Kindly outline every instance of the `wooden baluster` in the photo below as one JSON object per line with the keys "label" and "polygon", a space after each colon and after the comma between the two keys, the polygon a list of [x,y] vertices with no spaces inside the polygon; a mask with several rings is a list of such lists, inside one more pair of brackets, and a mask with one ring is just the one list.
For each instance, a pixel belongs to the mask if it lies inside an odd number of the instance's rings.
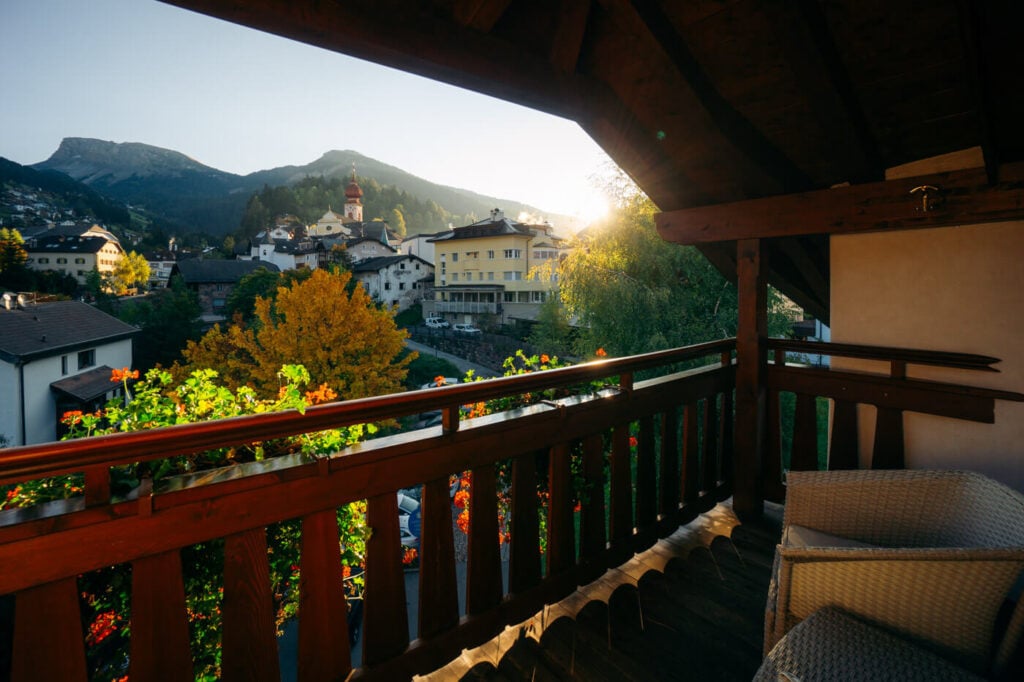
{"label": "wooden baluster", "polygon": [[509,592],[517,594],[540,583],[539,531],[536,464],[536,454],[531,452],[514,459],[512,467],[512,490],[510,527],[511,540],[509,564]]}
{"label": "wooden baluster", "polygon": [[395,492],[390,492],[367,499],[367,524],[371,530],[371,535],[366,544],[366,559],[364,597],[363,665],[370,666],[383,662],[400,654],[407,648],[409,641],[408,615],[406,605],[404,573],[401,560],[402,551],[398,515],[397,497]]}
{"label": "wooden baluster", "polygon": [[160,680],[188,682],[194,679],[180,551],[175,550],[135,560],[132,565],[131,630],[129,679]]}
{"label": "wooden baluster", "polygon": [[797,393],[794,420],[794,431],[792,439],[792,449],[790,461],[790,469],[797,471],[814,471],[819,469],[818,459],[817,422],[816,399],[813,395]]}
{"label": "wooden baluster", "polygon": [[720,454],[719,462],[720,472],[720,479],[727,482],[732,482],[733,478],[734,456],[734,416],[733,393],[730,389],[722,393],[722,405],[719,423],[720,427],[719,432]]}
{"label": "wooden baluster", "polygon": [[780,503],[785,500],[785,487],[782,481],[781,422],[779,392],[770,388],[766,393],[766,434],[764,476],[764,491],[765,499]]}
{"label": "wooden baluster", "polygon": [[902,410],[887,408],[877,408],[876,425],[871,465],[871,469],[901,469],[905,467],[903,416]]}
{"label": "wooden baluster", "polygon": [[459,620],[457,583],[449,479],[445,477],[425,484],[423,488],[421,514],[419,597],[419,638],[428,638],[455,627]]}
{"label": "wooden baluster", "polygon": [[575,565],[576,555],[576,545],[573,518],[573,491],[572,487],[569,444],[565,443],[558,443],[549,452],[549,493],[547,529],[548,529],[546,570],[547,576],[555,576],[570,569]]}
{"label": "wooden baluster", "polygon": [[111,494],[110,471],[108,466],[103,465],[85,469],[85,503],[87,507],[109,504]]}
{"label": "wooden baluster", "polygon": [[343,571],[340,556],[337,511],[331,509],[307,515],[302,521],[299,623],[298,628],[298,680],[303,681],[334,679],[344,679],[351,669],[351,659],[347,618],[348,613],[344,589]]}
{"label": "wooden baluster", "polygon": [[828,466],[830,470],[857,469],[859,465],[859,441],[857,411],[857,404],[835,399],[832,420],[832,426]]}
{"label": "wooden baluster", "polygon": [[705,492],[713,492],[717,487],[717,482],[719,478],[718,465],[718,430],[717,395],[708,397],[704,401],[703,439],[702,474],[702,487]]}
{"label": "wooden baluster", "polygon": [[498,535],[496,474],[494,464],[473,469],[471,473],[471,485],[466,598],[466,610],[469,615],[482,613],[496,606],[501,602],[503,591],[499,540]]}
{"label": "wooden baluster", "polygon": [[[583,442],[583,474],[585,490],[580,519],[580,550],[581,562],[591,562],[598,558],[606,548],[603,439],[599,433],[585,438]],[[586,577],[596,578],[604,568],[591,563]]]}
{"label": "wooden baluster", "polygon": [[662,519],[674,520],[679,507],[680,460],[679,445],[679,431],[676,405],[671,405],[662,414],[661,443],[661,452],[659,462],[659,513]]}
{"label": "wooden baluster", "polygon": [[275,616],[272,599],[265,529],[259,528],[225,537],[224,550],[224,591],[222,607],[222,677],[226,682],[260,680],[278,682],[280,678],[278,654],[275,630]]}
{"label": "wooden baluster", "polygon": [[633,535],[631,466],[630,433],[630,424],[622,424],[614,428],[612,435],[612,448],[610,458],[610,533],[613,545],[618,541],[625,541]]}
{"label": "wooden baluster", "polygon": [[637,468],[636,513],[636,522],[638,530],[641,534],[653,527],[657,520],[657,479],[655,449],[655,437],[654,418],[649,415],[642,417],[639,421]]}
{"label": "wooden baluster", "polygon": [[683,416],[683,454],[682,479],[683,501],[688,504],[695,502],[699,498],[700,484],[699,470],[700,462],[699,439],[699,429],[698,425],[699,415],[698,403],[694,400],[685,405]]}
{"label": "wooden baluster", "polygon": [[13,682],[35,682],[40,680],[83,681],[87,680],[85,649],[78,598],[77,579],[72,577],[24,590],[16,594],[10,678]]}

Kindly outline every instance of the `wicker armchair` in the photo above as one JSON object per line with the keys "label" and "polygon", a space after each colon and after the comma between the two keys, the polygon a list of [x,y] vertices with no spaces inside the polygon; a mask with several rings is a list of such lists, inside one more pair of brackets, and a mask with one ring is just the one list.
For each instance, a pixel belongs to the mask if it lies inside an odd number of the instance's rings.
{"label": "wicker armchair", "polygon": [[[1024,631],[1024,610],[1018,602],[1007,624],[997,625],[997,616],[1024,567],[1024,496],[975,472],[905,471],[790,472],[788,479],[782,543],[777,548],[764,628],[766,653],[794,626],[823,607],[835,607],[919,645],[977,674],[998,674],[1008,662]],[[812,543],[787,542],[790,533],[803,527],[824,533]]]}

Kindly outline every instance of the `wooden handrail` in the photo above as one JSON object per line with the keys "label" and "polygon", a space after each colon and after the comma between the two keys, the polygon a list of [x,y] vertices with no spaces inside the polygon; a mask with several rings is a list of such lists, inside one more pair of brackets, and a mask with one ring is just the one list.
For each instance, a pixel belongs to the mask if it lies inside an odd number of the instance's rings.
{"label": "wooden handrail", "polygon": [[768,339],[766,343],[767,349],[799,353],[857,358],[884,361],[982,371],[999,372],[992,364],[1000,362],[999,358],[975,354],[889,347],[842,343],[780,339]]}
{"label": "wooden handrail", "polygon": [[589,363],[529,374],[314,406],[301,413],[293,410],[172,426],[156,429],[11,448],[0,450],[0,484],[77,472],[96,466],[115,466],[201,452],[221,447],[257,442],[362,423],[370,423],[430,410],[480,402],[499,397],[577,385],[613,376],[726,353],[734,347],[733,338],[686,347]]}
{"label": "wooden handrail", "polygon": [[[362,679],[397,679],[432,670],[467,648],[483,643],[506,624],[519,622],[647,546],[723,498],[729,491],[722,440],[698,444],[691,417],[687,439],[678,439],[678,412],[703,406],[705,439],[715,436],[714,420],[731,431],[729,401],[736,377],[731,340],[701,346],[475,383],[312,408],[305,413],[287,412],[13,449],[0,454],[0,471],[6,481],[87,470],[87,481],[104,483],[101,470],[117,464],[390,417],[422,410],[581,384],[615,375],[626,377],[623,386],[606,386],[502,413],[464,420],[455,431],[434,427],[379,437],[317,459],[295,454],[169,479],[156,490],[139,490],[124,500],[109,500],[109,491],[0,513],[0,594],[14,594],[17,632],[12,679],[86,679],[75,577],[109,566],[132,565],[131,679],[151,679],[171,669],[179,680],[191,677],[180,549],[219,539],[224,540],[223,674],[241,677],[276,670],[265,528],[289,519],[302,519],[300,628],[301,677],[345,678],[351,666],[345,633],[345,596],[340,590],[336,509],[352,501],[367,500],[367,522],[373,529],[366,548]],[[424,485],[420,606],[419,639],[407,640],[395,490]],[[456,611],[449,474],[472,471],[467,616]],[[507,594],[500,580],[497,547],[495,464],[512,460],[510,539],[513,562]],[[580,556],[573,524],[574,485],[568,468],[577,443],[582,443],[584,479],[592,491],[609,485],[611,523],[606,527],[604,494],[582,496]],[[542,576],[538,545],[537,456],[549,460],[548,560]],[[635,382],[637,371],[705,356],[715,361],[707,366]],[[65,654],[60,659],[41,655],[57,632]],[[655,483],[654,455],[660,421],[660,464],[668,479]],[[633,456],[640,457],[635,488],[630,464]],[[698,458],[709,464],[697,475]]]}

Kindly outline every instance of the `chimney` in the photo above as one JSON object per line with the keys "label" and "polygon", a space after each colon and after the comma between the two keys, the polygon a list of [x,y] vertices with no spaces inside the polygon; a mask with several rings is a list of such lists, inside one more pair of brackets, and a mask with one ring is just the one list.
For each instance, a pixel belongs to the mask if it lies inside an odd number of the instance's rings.
{"label": "chimney", "polygon": [[494,208],[491,212],[491,218],[492,222],[496,222],[504,219],[504,215],[502,210],[498,208]]}

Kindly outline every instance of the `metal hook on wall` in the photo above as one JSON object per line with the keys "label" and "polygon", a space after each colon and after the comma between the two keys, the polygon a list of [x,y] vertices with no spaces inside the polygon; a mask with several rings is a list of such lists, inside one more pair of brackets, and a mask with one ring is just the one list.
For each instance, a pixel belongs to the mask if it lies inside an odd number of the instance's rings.
{"label": "metal hook on wall", "polygon": [[910,195],[921,194],[921,204],[920,208],[916,209],[922,212],[929,212],[935,210],[939,204],[939,194],[940,190],[938,187],[930,185],[921,185],[910,190]]}

